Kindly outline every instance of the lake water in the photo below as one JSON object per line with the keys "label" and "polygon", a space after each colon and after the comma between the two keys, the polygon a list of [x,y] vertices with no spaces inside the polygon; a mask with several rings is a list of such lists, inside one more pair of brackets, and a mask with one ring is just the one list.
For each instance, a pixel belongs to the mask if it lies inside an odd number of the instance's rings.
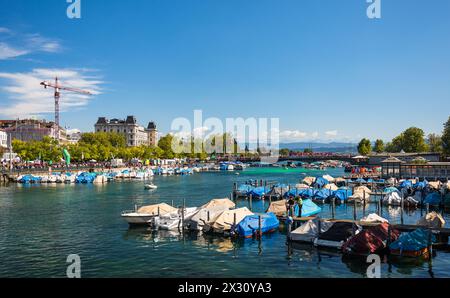
{"label": "lake water", "polygon": [[[285,183],[297,183],[304,173],[315,176],[327,173],[336,176],[344,175],[342,170],[312,171],[301,169],[277,169],[251,168],[237,175],[233,172],[200,173],[189,176],[154,177],[153,181],[159,188],[155,191],[144,190],[144,182],[128,181],[119,181],[102,185],[18,185],[0,186],[0,277],[66,277],[67,260],[68,254],[78,254],[81,259],[81,277],[343,277],[365,277],[367,265],[363,260],[345,260],[338,252],[319,250],[309,245],[295,245],[289,248],[286,244],[286,234],[284,230],[264,236],[261,241],[250,239],[232,241],[228,238],[189,233],[184,235],[173,232],[153,232],[146,228],[129,228],[127,223],[119,217],[122,211],[133,209],[135,205],[145,205],[163,202],[171,204],[172,200],[179,206],[185,198],[187,206],[198,206],[212,199],[229,196],[234,182],[241,183],[249,179],[274,180]],[[382,277],[450,277],[450,253],[439,250],[432,262],[406,259],[384,262],[381,269]],[[394,222],[400,222],[400,211],[394,208],[384,208],[382,216]],[[353,218],[353,206],[337,206],[336,218]],[[421,210],[405,215],[405,223],[414,223],[421,215]],[[268,206],[268,202],[253,201],[253,211],[261,212]],[[321,217],[331,217],[331,211],[328,205],[324,205]],[[239,201],[237,206],[248,206],[246,201]],[[368,211],[375,210],[376,204],[371,204]],[[358,208],[358,217],[362,217],[362,210]],[[446,222],[450,220],[449,216],[445,215]]]}

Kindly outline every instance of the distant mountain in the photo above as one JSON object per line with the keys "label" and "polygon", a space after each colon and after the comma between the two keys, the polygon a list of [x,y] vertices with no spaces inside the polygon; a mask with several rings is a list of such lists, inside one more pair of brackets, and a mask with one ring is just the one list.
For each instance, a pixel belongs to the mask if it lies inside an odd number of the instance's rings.
{"label": "distant mountain", "polygon": [[302,151],[305,149],[311,149],[315,152],[325,152],[348,153],[353,153],[357,152],[357,143],[332,142],[328,143],[312,142],[297,142],[295,143],[280,143],[279,148],[283,150],[283,148],[296,151]]}

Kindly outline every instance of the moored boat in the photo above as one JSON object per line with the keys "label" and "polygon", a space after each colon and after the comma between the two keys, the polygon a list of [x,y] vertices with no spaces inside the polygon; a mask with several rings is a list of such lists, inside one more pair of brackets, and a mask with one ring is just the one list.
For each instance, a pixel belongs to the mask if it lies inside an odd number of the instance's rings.
{"label": "moored boat", "polygon": [[124,219],[131,225],[143,225],[151,223],[152,218],[156,216],[160,216],[169,213],[177,211],[178,209],[164,203],[152,205],[144,206],[134,211],[123,211],[121,217]]}
{"label": "moored boat", "polygon": [[239,223],[235,229],[235,232],[241,237],[249,238],[261,232],[262,234],[274,232],[279,226],[279,221],[274,213],[267,213],[265,214],[259,214],[249,215],[242,219]]}

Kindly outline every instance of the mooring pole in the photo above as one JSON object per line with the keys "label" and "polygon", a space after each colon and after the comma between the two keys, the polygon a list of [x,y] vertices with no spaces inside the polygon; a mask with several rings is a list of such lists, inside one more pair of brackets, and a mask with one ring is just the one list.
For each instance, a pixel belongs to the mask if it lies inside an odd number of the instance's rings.
{"label": "mooring pole", "polygon": [[378,200],[378,208],[379,216],[383,215],[382,214],[382,198],[381,196]]}
{"label": "mooring pole", "polygon": [[332,210],[332,219],[334,219],[335,215],[335,197],[333,197],[332,200],[332,207],[331,205],[332,209],[331,212]]}
{"label": "mooring pole", "polygon": [[355,221],[356,221],[357,215],[357,209],[356,211],[357,207],[357,203],[355,198],[354,203],[354,209],[353,216]]}
{"label": "mooring pole", "polygon": [[432,245],[432,231],[430,230],[428,230],[428,247],[429,259],[431,262],[433,250]]}
{"label": "mooring pole", "polygon": [[249,208],[251,212],[252,210],[252,194],[250,194],[249,199]]}
{"label": "mooring pole", "polygon": [[404,220],[404,196],[402,193],[401,202],[401,223],[403,226]]}
{"label": "mooring pole", "polygon": [[366,206],[366,193],[364,189],[363,191],[363,216],[365,216]]}
{"label": "mooring pole", "polygon": [[260,214],[258,217],[258,233],[260,239],[262,236],[262,219]]}

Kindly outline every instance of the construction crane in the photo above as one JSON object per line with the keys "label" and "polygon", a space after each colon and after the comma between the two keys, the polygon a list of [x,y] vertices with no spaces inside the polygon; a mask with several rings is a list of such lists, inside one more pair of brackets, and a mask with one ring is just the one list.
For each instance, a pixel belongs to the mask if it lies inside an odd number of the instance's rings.
{"label": "construction crane", "polygon": [[57,76],[55,79],[55,83],[53,83],[46,81],[41,82],[40,85],[44,86],[46,90],[48,86],[49,87],[54,89],[55,109],[55,139],[59,141],[60,137],[60,124],[59,126],[60,121],[59,110],[60,90],[61,90],[87,95],[92,95],[92,93],[88,91],[69,87],[66,87],[59,84],[59,81]]}

